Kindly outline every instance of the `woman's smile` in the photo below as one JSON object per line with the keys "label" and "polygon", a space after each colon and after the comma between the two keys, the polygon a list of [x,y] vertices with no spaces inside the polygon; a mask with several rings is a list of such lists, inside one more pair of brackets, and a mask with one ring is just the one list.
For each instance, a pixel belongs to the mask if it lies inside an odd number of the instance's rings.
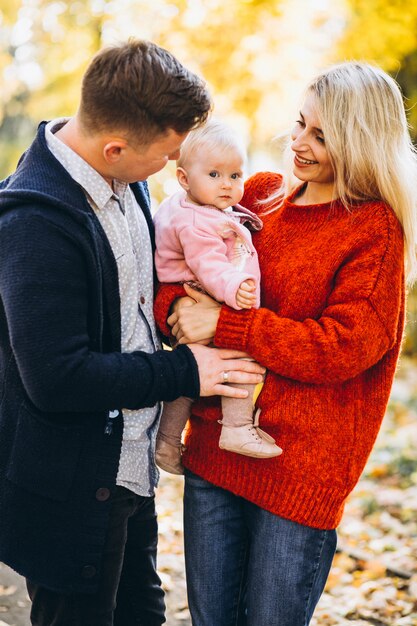
{"label": "woman's smile", "polygon": [[294,160],[296,164],[297,165],[301,167],[306,166],[314,165],[318,164],[318,162],[314,160],[308,160],[304,158],[303,158],[297,154],[295,154],[295,156]]}

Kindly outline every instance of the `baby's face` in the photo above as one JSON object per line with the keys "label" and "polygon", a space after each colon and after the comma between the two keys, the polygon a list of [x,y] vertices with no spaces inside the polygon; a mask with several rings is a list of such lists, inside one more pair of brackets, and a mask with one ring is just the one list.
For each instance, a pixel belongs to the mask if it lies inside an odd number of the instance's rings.
{"label": "baby's face", "polygon": [[191,163],[184,166],[187,176],[187,196],[190,202],[200,205],[212,205],[218,209],[223,210],[240,202],[243,195],[244,187],[243,176],[244,156],[237,147],[222,148],[215,150],[203,145],[196,153]]}

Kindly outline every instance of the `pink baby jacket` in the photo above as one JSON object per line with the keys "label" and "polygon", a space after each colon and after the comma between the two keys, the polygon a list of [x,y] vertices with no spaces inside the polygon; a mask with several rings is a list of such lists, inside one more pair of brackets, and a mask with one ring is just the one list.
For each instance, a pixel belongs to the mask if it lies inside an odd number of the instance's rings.
{"label": "pink baby jacket", "polygon": [[223,211],[208,205],[197,205],[187,201],[185,191],[180,191],[163,201],[154,217],[156,240],[156,251],[155,260],[158,279],[161,283],[197,282],[204,290],[218,301],[223,302],[235,309],[240,309],[236,302],[236,293],[241,283],[248,279],[254,279],[256,286],[257,308],[260,304],[260,273],[257,254],[253,245],[250,230],[259,230],[263,227],[259,217],[239,204]]}

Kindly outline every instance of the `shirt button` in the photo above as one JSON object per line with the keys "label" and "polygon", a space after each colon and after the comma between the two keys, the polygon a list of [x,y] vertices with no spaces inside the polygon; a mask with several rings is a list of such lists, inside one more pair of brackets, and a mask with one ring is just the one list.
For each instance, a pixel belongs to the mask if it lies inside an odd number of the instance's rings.
{"label": "shirt button", "polygon": [[140,302],[142,305],[145,304],[146,300],[144,296],[142,296],[144,295],[140,296]]}
{"label": "shirt button", "polygon": [[94,577],[96,574],[96,568],[91,565],[87,565],[83,567],[81,572],[81,576],[86,579],[90,579]]}
{"label": "shirt button", "polygon": [[102,487],[104,488],[99,488],[96,492],[95,496],[97,501],[105,501],[109,499],[110,495],[110,490],[107,488]]}

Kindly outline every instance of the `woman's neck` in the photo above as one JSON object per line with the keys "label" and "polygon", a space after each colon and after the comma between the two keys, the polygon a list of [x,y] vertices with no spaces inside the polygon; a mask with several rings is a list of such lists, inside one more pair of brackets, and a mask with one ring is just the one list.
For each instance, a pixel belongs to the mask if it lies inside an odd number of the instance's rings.
{"label": "woman's neck", "polygon": [[308,183],[301,188],[300,191],[292,202],[297,205],[315,205],[328,203],[336,199],[334,183],[325,184],[321,183],[319,184],[312,182],[313,183]]}

